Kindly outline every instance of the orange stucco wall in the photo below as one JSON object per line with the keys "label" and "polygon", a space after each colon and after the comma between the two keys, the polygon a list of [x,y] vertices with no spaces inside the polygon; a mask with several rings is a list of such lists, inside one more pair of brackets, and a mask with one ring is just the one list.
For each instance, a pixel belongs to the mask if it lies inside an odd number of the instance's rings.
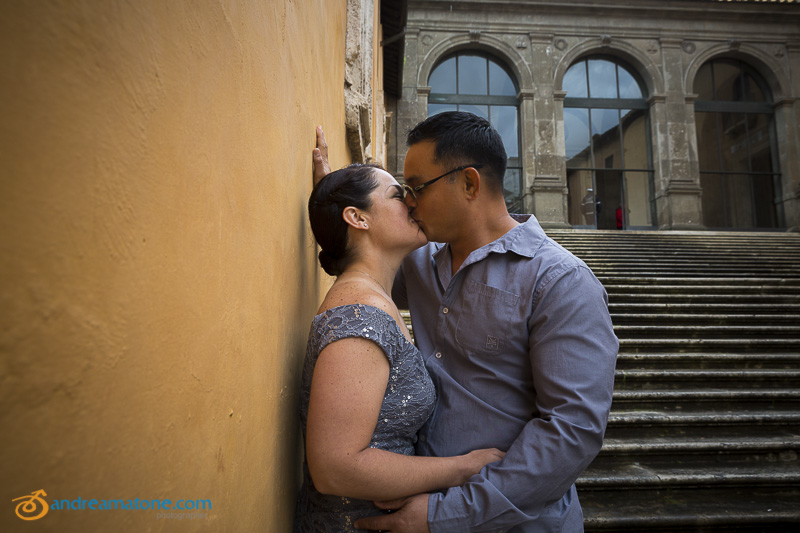
{"label": "orange stucco wall", "polygon": [[[343,102],[345,3],[325,0],[196,2],[56,0],[45,2],[9,1],[0,6],[0,345],[0,389],[3,479],[0,490],[0,530],[73,531],[290,531],[301,456],[297,418],[297,387],[308,327],[328,280],[319,269],[304,207],[311,187],[311,157],[316,123],[326,128],[334,168],[347,163]],[[47,491],[47,499],[202,499],[213,504],[202,521],[157,519],[156,511],[52,511],[35,523],[18,520],[11,500],[40,489]]]}

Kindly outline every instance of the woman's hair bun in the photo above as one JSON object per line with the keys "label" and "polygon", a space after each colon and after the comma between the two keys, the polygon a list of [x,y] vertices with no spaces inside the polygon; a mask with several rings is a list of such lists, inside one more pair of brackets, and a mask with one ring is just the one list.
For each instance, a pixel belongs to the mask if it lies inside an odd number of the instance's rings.
{"label": "woman's hair bun", "polygon": [[321,266],[328,275],[335,276],[339,276],[343,271],[340,259],[335,258],[329,253],[323,249],[318,253],[318,258]]}

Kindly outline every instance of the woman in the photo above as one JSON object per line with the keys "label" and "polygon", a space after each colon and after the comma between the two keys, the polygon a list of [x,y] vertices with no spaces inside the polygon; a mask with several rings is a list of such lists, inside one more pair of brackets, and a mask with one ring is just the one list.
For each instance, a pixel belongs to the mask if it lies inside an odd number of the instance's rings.
{"label": "woman", "polygon": [[477,450],[463,456],[439,458],[413,456],[416,433],[432,412],[435,401],[435,390],[422,358],[390,296],[394,277],[404,256],[428,241],[409,213],[402,188],[389,173],[370,165],[353,165],[325,176],[314,189],[308,203],[311,226],[321,250],[319,260],[326,273],[337,277],[312,323],[302,381],[301,414],[306,447],[303,487],[299,496],[295,528],[297,532],[320,531],[355,531],[352,524],[357,518],[382,513],[371,501],[393,499],[461,484],[488,463],[501,459],[504,454],[497,449]]}

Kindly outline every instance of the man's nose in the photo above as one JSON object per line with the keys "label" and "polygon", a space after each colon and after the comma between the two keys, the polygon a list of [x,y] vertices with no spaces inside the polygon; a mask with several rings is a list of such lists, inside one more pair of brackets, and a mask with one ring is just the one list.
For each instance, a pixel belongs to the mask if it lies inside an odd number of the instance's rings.
{"label": "man's nose", "polygon": [[410,211],[411,211],[416,207],[417,203],[416,204],[416,199],[412,194],[408,193],[404,196],[404,201],[407,206],[408,206],[409,210]]}

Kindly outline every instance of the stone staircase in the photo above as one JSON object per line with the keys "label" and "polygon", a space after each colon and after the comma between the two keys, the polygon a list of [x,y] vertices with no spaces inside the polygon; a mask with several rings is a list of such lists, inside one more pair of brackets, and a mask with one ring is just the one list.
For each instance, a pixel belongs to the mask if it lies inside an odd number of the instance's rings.
{"label": "stone staircase", "polygon": [[648,232],[548,230],[548,234],[587,263],[607,288],[611,314],[620,343],[614,398],[603,450],[577,483],[588,531],[796,531],[800,526],[800,268],[800,235],[780,233]]}

